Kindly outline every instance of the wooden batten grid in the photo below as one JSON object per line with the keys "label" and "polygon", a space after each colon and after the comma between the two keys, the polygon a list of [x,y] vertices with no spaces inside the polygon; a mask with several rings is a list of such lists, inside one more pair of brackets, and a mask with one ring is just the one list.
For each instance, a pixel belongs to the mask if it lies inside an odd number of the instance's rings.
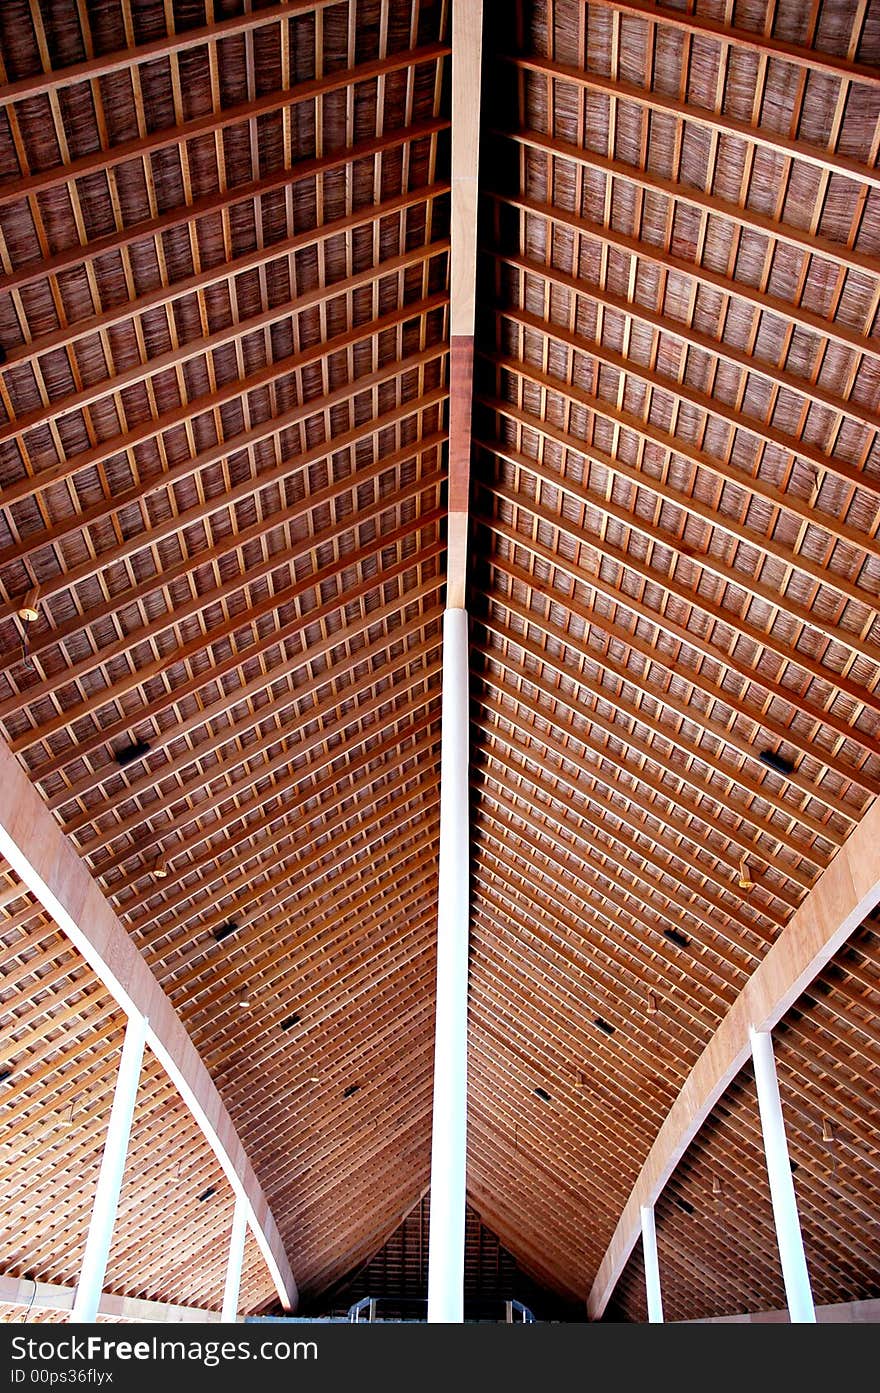
{"label": "wooden batten grid", "polygon": [[[468,1158],[469,1201],[496,1247],[555,1300],[644,1320],[644,1275],[630,1220],[646,1164],[692,1072],[791,928],[810,919],[870,819],[880,784],[879,2],[869,0],[653,3],[649,0],[268,0],[265,5],[11,0],[0,6],[0,713],[3,738],[168,998],[220,1095],[266,1197],[308,1313],[394,1266],[400,1226],[428,1230],[443,607],[466,607],[470,622],[472,879]],[[0,876],[0,998],[8,1022],[0,1160],[12,1219],[0,1248],[3,1301],[30,1272],[56,1290],[75,1284],[113,1081],[124,1019],[104,985],[8,866]],[[876,910],[867,908],[773,1024],[798,1202],[817,1304],[873,1295],[880,1230],[874,1175],[880,1082],[880,954]],[[751,1072],[734,1070],[653,1194],[667,1320],[784,1306]],[[156,1061],[147,1056],[107,1286],[108,1295],[219,1311],[233,1204],[216,1158]],[[270,1310],[273,1284],[249,1236],[241,1308]],[[424,1252],[407,1263],[406,1296],[422,1281]]]}

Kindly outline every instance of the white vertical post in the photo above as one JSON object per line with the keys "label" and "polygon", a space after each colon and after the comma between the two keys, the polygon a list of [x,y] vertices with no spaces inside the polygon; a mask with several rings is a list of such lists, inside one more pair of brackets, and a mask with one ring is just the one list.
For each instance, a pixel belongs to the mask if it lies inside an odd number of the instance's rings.
{"label": "white vertical post", "polygon": [[816,1318],[800,1226],[780,1100],[771,1033],[758,1032],[751,1028],[750,1036],[760,1115],[777,1240],[791,1323],[815,1323]]}
{"label": "white vertical post", "polygon": [[237,1318],[244,1249],[246,1234],[246,1206],[241,1196],[236,1193],[221,1317],[221,1321],[225,1323],[235,1322]]}
{"label": "white vertical post", "polygon": [[132,1119],[137,1095],[148,1022],[140,1013],[129,1016],[121,1057],[80,1275],[70,1316],[71,1322],[93,1323],[96,1319],[101,1297],[126,1160]]}
{"label": "white vertical post", "polygon": [[641,1220],[648,1317],[650,1323],[663,1323],[663,1310],[656,1236],[654,1209],[653,1205],[641,1205]]}
{"label": "white vertical post", "polygon": [[469,737],[468,618],[466,610],[452,607],[444,613],[441,786],[435,1042],[428,1281],[428,1322],[462,1323],[463,1315],[466,1178],[468,935],[469,919],[469,864],[470,858],[468,773]]}

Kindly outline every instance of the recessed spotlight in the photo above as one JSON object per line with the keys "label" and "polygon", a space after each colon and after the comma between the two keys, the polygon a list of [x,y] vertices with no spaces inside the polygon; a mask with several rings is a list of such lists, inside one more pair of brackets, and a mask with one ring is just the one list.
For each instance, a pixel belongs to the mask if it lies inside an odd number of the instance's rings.
{"label": "recessed spotlight", "polygon": [[148,742],[137,740],[130,743],[113,752],[117,762],[122,768],[140,759],[150,752],[151,747]]}
{"label": "recessed spotlight", "polygon": [[759,752],[759,760],[779,774],[786,776],[791,775],[794,771],[794,764],[784,756],[777,752],[767,749]]}
{"label": "recessed spotlight", "polygon": [[308,1081],[314,1083],[318,1083],[321,1081],[319,1076],[310,1076]]}
{"label": "recessed spotlight", "polygon": [[658,1010],[658,1000],[656,994],[652,992],[649,992],[646,999],[646,1010],[648,1014],[655,1014]]}
{"label": "recessed spotlight", "polygon": [[679,931],[673,928],[663,929],[663,934],[669,941],[682,948],[686,948],[690,946],[690,939],[685,935]]}
{"label": "recessed spotlight", "polygon": [[243,1009],[247,1009],[251,1006],[251,1002],[250,998],[246,996],[243,996],[239,998],[237,1003],[239,1008]]}
{"label": "recessed spotlight", "polygon": [[830,1143],[835,1140],[834,1129],[832,1119],[825,1117],[822,1123],[822,1138],[823,1142]]}

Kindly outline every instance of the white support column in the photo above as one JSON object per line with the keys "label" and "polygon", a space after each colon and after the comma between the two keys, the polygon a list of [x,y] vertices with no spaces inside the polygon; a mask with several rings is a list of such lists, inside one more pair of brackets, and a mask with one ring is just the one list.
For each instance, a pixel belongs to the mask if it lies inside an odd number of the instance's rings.
{"label": "white support column", "polygon": [[247,1212],[245,1203],[240,1196],[236,1194],[224,1293],[221,1321],[225,1323],[234,1323],[237,1318],[244,1249],[247,1226]]}
{"label": "white support column", "polygon": [[139,1014],[129,1017],[122,1052],[80,1276],[70,1318],[72,1322],[95,1323],[100,1302],[126,1160],[132,1119],[137,1095],[148,1023],[145,1017]]}
{"label": "white support column", "polygon": [[451,608],[444,613],[441,785],[436,1006],[428,1284],[428,1322],[462,1323],[463,1318],[466,1174],[468,939],[470,850],[468,766],[469,750],[468,615],[464,609]]}
{"label": "white support column", "polygon": [[770,1189],[780,1258],[791,1323],[815,1323],[816,1317],[800,1227],[780,1099],[771,1033],[755,1031],[752,1027],[750,1038]]}
{"label": "white support column", "polygon": [[641,1221],[648,1315],[649,1323],[663,1323],[663,1310],[656,1237],[654,1209],[653,1205],[641,1205]]}

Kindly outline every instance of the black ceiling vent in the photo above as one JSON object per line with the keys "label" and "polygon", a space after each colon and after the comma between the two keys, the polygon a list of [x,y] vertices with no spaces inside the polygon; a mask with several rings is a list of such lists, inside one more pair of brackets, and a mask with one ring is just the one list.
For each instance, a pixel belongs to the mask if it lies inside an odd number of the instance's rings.
{"label": "black ceiling vent", "polygon": [[281,1022],[280,1027],[284,1032],[291,1029],[300,1022],[301,1017],[298,1014],[294,1013]]}
{"label": "black ceiling vent", "polygon": [[140,759],[150,752],[151,745],[144,741],[138,740],[120,748],[113,753],[118,764],[123,767]]}
{"label": "black ceiling vent", "polygon": [[594,1022],[597,1027],[608,1035],[612,1035],[615,1031],[615,1027],[600,1017],[597,1017]]}
{"label": "black ceiling vent", "polygon": [[359,1091],[359,1084],[351,1084],[344,1089],[343,1098],[349,1098]]}
{"label": "black ceiling vent", "polygon": [[690,1202],[682,1198],[676,1198],[676,1203],[678,1207],[691,1216],[695,1212],[694,1207]]}
{"label": "black ceiling vent", "polygon": [[534,1089],[534,1094],[543,1101],[548,1102],[552,1101],[551,1096],[544,1088],[539,1086]]}
{"label": "black ceiling vent", "polygon": [[795,1172],[799,1169],[799,1163],[792,1159],[790,1162],[790,1168],[793,1174]]}
{"label": "black ceiling vent", "polygon": [[759,756],[760,761],[770,768],[781,775],[788,776],[794,772],[794,764],[784,756],[769,749],[760,751]]}
{"label": "black ceiling vent", "polygon": [[666,938],[680,948],[688,948],[690,945],[690,939],[685,935],[679,931],[673,928],[663,929],[663,933]]}
{"label": "black ceiling vent", "polygon": [[7,1083],[12,1077],[12,1070],[5,1069],[0,1071],[0,1084]]}
{"label": "black ceiling vent", "polygon": [[217,942],[223,941],[224,939],[239,930],[240,924],[236,921],[230,920],[225,924],[218,928],[214,932],[214,937]]}
{"label": "black ceiling vent", "polygon": [[204,1202],[216,1194],[215,1187],[209,1186],[203,1193],[198,1196],[198,1202]]}

